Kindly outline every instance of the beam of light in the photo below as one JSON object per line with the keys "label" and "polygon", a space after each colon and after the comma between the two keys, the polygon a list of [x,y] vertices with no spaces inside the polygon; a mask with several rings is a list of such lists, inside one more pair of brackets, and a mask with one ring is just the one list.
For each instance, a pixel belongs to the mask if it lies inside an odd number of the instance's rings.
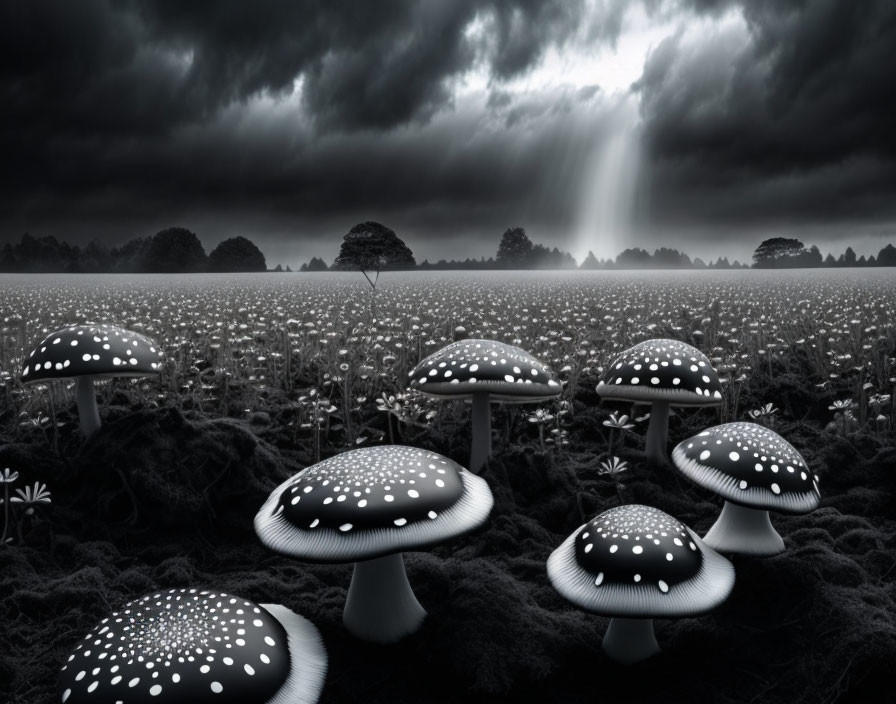
{"label": "beam of light", "polygon": [[612,116],[608,130],[602,130],[586,163],[582,181],[572,252],[581,263],[590,249],[597,258],[614,258],[623,249],[631,245],[632,225],[640,158],[637,101],[633,95],[626,95],[620,102]]}

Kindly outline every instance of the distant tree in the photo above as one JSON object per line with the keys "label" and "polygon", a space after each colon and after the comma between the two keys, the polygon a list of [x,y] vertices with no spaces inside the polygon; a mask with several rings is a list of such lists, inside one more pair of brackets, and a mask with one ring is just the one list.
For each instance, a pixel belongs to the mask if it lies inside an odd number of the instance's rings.
{"label": "distant tree", "polygon": [[652,266],[653,260],[649,252],[643,249],[637,248],[629,248],[620,253],[616,259],[616,267],[624,269],[633,268],[648,268]]}
{"label": "distant tree", "polygon": [[896,266],[896,247],[892,244],[888,244],[879,251],[877,258],[877,266]]}
{"label": "distant tree", "polygon": [[877,260],[876,259],[874,255],[870,255],[867,260],[867,266],[872,267],[878,266]]}
{"label": "distant tree", "polygon": [[823,264],[821,252],[816,245],[812,245],[803,255],[803,266],[810,267],[819,267]]}
{"label": "distant tree", "polygon": [[706,264],[701,258],[697,257],[693,260],[693,268],[698,269],[706,269]]}
{"label": "distant tree", "polygon": [[159,273],[201,272],[207,268],[207,257],[204,249],[196,234],[185,228],[179,227],[173,227],[158,232],[148,243],[141,253],[140,258],[140,270],[144,272]]}
{"label": "distant tree", "polygon": [[600,268],[600,264],[594,254],[590,249],[587,255],[581,264],[579,268],[585,270],[595,270]]}
{"label": "distant tree", "polygon": [[500,241],[495,260],[497,264],[503,268],[526,268],[530,262],[533,246],[523,228],[517,227],[505,231]]}
{"label": "distant tree", "polygon": [[412,252],[394,231],[377,222],[365,222],[354,226],[345,236],[338,256],[334,262],[333,269],[359,270],[371,286],[370,310],[372,319],[375,315],[375,295],[377,282],[381,271],[387,268],[410,268],[416,265]]}
{"label": "distant tree", "polygon": [[775,237],[763,241],[756,249],[753,255],[754,267],[761,268],[794,267],[794,258],[800,257],[804,251],[803,243],[796,239]]}
{"label": "distant tree", "polygon": [[828,267],[832,267],[836,266],[837,262],[833,257],[831,253],[828,253],[823,262],[823,266]]}
{"label": "distant tree", "polygon": [[397,269],[414,267],[416,263],[412,252],[393,230],[377,222],[365,222],[356,225],[345,235],[339,254],[333,264],[333,269],[369,271],[378,273],[382,270],[392,268]]}
{"label": "distant tree", "polygon": [[320,258],[316,257],[312,257],[312,259],[308,262],[306,270],[310,272],[317,272],[328,271],[329,269],[325,261]]}
{"label": "distant tree", "polygon": [[842,258],[844,266],[849,267],[854,267],[857,263],[856,254],[851,247],[847,247]]}
{"label": "distant tree", "polygon": [[223,241],[217,245],[208,256],[209,270],[215,272],[253,272],[266,271],[267,267],[264,255],[253,242],[242,236],[237,236]]}

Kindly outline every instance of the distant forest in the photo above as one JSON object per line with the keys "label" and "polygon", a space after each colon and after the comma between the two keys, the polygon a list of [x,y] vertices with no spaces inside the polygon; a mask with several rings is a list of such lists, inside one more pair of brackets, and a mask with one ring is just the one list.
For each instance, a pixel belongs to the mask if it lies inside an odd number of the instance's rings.
{"label": "distant forest", "polygon": [[[150,237],[134,239],[121,246],[109,248],[96,240],[84,247],[74,246],[50,236],[37,238],[25,233],[17,244],[6,243],[0,250],[0,272],[35,273],[155,273],[260,272],[268,270],[264,255],[254,243],[244,237],[234,237],[223,241],[207,254],[197,235],[186,228],[172,226]],[[531,242],[523,228],[509,228],[502,235],[494,257],[431,262],[427,260],[417,263],[410,249],[392,230],[378,223],[367,222],[356,225],[344,238],[339,256],[330,264],[315,256],[298,270],[306,272],[354,269],[354,263],[372,257],[376,260],[371,268],[386,270],[490,270],[503,269],[560,270],[659,269],[744,269],[751,265],[721,257],[715,260],[705,261],[674,249],[660,248],[651,253],[641,248],[627,248],[614,259],[597,259],[591,251],[580,265],[568,252]],[[824,258],[817,246],[806,247],[797,239],[775,237],[763,241],[752,254],[752,268],[896,267],[896,247],[889,243],[875,256],[859,256],[849,247],[836,258],[830,253]],[[272,271],[292,271],[279,265]]]}
{"label": "distant forest", "polygon": [[24,273],[175,273],[261,271],[267,271],[265,257],[255,244],[243,237],[235,237],[223,241],[208,254],[195,233],[180,227],[173,227],[161,231],[151,237],[134,239],[119,247],[109,248],[95,240],[83,248],[59,241],[51,236],[39,238],[27,234],[15,245],[8,243],[0,251],[0,271]]}

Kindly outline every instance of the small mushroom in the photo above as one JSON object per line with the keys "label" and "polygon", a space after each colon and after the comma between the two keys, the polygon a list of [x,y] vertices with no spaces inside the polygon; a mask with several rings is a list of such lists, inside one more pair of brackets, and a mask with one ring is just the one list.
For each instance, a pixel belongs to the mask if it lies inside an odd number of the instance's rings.
{"label": "small mushroom", "polygon": [[810,471],[804,459],[796,449],[776,433],[760,425],[748,422],[733,422],[710,428],[682,442],[673,450],[672,457],[674,467],[696,484],[718,494],[726,500],[721,514],[703,540],[718,551],[763,556],[778,554],[785,549],[783,540],[771,524],[768,511],[807,513],[818,507],[820,497],[818,476]]}
{"label": "small mushroom", "polygon": [[161,366],[161,354],[155,342],[141,334],[108,324],[94,325],[70,325],[50,333],[34,348],[26,359],[21,378],[24,385],[72,378],[76,380],[75,393],[81,429],[86,437],[93,435],[101,426],[93,383],[97,379],[120,377],[139,377],[159,373]]}
{"label": "small mushroom", "polygon": [[419,362],[409,373],[410,388],[435,398],[446,399],[470,399],[472,403],[472,440],[469,470],[478,474],[491,453],[491,428],[490,401],[517,404],[538,402],[561,394],[562,386],[550,368],[522,349],[496,341],[480,339],[465,339],[448,345]]}
{"label": "small mushroom", "polygon": [[403,446],[386,445],[358,449],[342,453],[309,467],[276,488],[255,517],[255,530],[264,544],[274,550],[314,563],[355,563],[342,621],[348,630],[361,639],[382,643],[394,642],[418,629],[426,615],[409,585],[401,551],[424,549],[475,529],[485,521],[494,503],[487,483],[444,456],[429,451]]}
{"label": "small mushroom", "polygon": [[318,700],[327,670],[327,655],[317,629],[305,619],[282,606],[256,603],[224,592],[192,589],[175,589],[151,594],[130,602],[95,626],[70,654],[59,675],[58,690],[62,704],[141,704],[151,702],[188,702],[198,704],[217,702],[240,702],[244,704],[312,704]]}
{"label": "small mushroom", "polygon": [[696,348],[680,341],[668,339],[655,339],[642,342],[628,349],[607,368],[599,382],[596,391],[603,399],[652,404],[646,440],[646,455],[653,464],[666,464],[666,453],[669,407],[696,407],[721,405],[722,399],[722,388],[717,375],[708,358]]}
{"label": "small mushroom", "polygon": [[550,555],[547,564],[548,576],[556,591],[583,610],[612,617],[603,641],[603,650],[615,661],[630,665],[660,652],[653,630],[653,618],[676,618],[701,614],[715,607],[727,598],[734,584],[734,569],[730,562],[710,548],[689,528],[659,509],[643,505],[623,505],[604,512],[579,528]]}

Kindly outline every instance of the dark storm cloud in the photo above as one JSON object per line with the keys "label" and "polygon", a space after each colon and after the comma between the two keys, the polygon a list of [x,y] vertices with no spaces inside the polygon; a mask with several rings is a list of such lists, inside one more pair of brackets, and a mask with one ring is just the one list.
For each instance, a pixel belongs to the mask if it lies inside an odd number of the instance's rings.
{"label": "dark storm cloud", "polygon": [[[194,227],[211,244],[223,235],[247,234],[272,250],[297,231],[307,240],[342,235],[357,219],[382,218],[413,241],[439,240],[421,254],[490,253],[481,243],[517,223],[561,247],[575,220],[589,155],[607,132],[613,101],[596,84],[579,89],[558,85],[520,92],[510,85],[526,78],[548,52],[617,42],[631,4],[621,0],[485,0],[316,3],[257,0],[131,2],[126,0],[0,4],[0,148],[4,157],[0,178],[0,238],[16,238],[26,230],[84,241],[94,235],[112,240],[147,234],[174,221]],[[640,168],[645,231],[688,231],[681,247],[724,224],[739,234],[749,224],[794,223],[807,227],[831,219],[880,222],[895,217],[892,68],[896,59],[894,4],[887,2],[743,0],[645,0],[648,17],[683,25],[714,17],[703,34],[678,33],[654,47],[635,90],[640,100],[645,161]],[[485,94],[474,99],[457,88],[471,71],[486,76]],[[745,21],[724,21],[736,10]]]}
{"label": "dark storm cloud", "polygon": [[896,54],[896,5],[886,0],[861,3],[827,0],[794,3],[763,0],[743,3],[746,28],[730,25],[691,42],[682,34],[665,39],[650,55],[639,85],[645,134],[654,167],[650,175],[656,219],[709,220],[718,223],[772,222],[815,224],[831,217],[844,220],[872,220],[896,215],[892,194],[896,183],[896,98],[892,89]]}

